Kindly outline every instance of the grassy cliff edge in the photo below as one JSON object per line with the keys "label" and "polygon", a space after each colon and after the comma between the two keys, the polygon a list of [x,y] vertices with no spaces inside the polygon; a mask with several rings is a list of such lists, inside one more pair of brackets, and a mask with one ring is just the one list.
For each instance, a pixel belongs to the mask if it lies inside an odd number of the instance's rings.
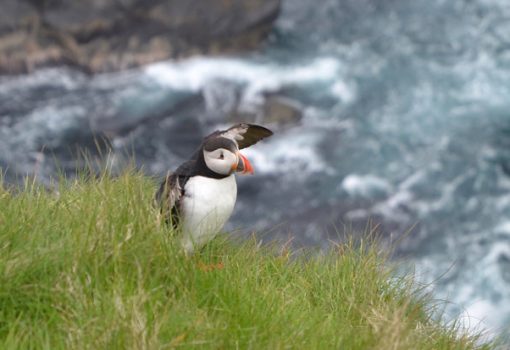
{"label": "grassy cliff edge", "polygon": [[[435,305],[416,291],[411,278],[395,278],[390,265],[374,245],[342,244],[323,255],[304,251],[293,256],[287,251],[258,246],[255,242],[233,243],[220,238],[192,257],[186,258],[151,202],[156,184],[139,173],[128,172],[114,179],[106,175],[99,178],[61,181],[56,191],[49,192],[28,183],[25,190],[13,194],[0,185],[0,349],[161,349],[165,348],[378,349],[492,349],[492,344],[481,345],[477,336],[468,335],[452,325],[446,326],[430,316]],[[213,270],[205,267],[217,263]]]}

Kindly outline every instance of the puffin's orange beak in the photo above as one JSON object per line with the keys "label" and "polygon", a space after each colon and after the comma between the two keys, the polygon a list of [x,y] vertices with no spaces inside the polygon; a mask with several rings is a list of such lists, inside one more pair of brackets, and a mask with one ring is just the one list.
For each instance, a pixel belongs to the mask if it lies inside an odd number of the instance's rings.
{"label": "puffin's orange beak", "polygon": [[254,171],[252,166],[248,159],[243,155],[240,153],[238,153],[239,161],[236,170],[237,172],[241,172],[243,174],[254,174]]}

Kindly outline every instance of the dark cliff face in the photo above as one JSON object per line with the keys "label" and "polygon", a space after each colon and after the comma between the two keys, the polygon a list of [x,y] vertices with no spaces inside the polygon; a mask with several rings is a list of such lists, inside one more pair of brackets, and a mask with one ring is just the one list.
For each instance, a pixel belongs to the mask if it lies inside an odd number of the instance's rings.
{"label": "dark cliff face", "polygon": [[246,51],[256,48],[266,37],[279,13],[281,0],[79,0],[1,0],[0,27],[0,73],[15,73],[26,72],[38,67],[59,64],[68,64],[92,73],[124,69],[164,59],[183,57],[195,54],[215,54]]}

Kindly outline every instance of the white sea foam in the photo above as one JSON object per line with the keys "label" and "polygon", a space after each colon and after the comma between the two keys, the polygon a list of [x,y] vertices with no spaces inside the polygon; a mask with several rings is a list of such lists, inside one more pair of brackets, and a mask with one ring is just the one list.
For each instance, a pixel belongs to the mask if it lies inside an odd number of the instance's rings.
{"label": "white sea foam", "polygon": [[49,139],[46,145],[50,145],[53,140],[65,134],[65,130],[71,129],[76,127],[79,118],[86,118],[87,110],[82,106],[71,106],[64,108],[52,105],[48,105],[33,111],[23,119],[5,132],[10,132],[10,142],[14,148],[19,148],[22,144],[27,148],[31,150],[37,150],[40,140]]}
{"label": "white sea foam", "polygon": [[510,235],[510,221],[503,221],[505,222],[501,222],[497,227],[496,225],[495,232],[498,233],[508,235]]}
{"label": "white sea foam", "polygon": [[[510,248],[506,242],[497,241],[487,242],[482,245],[476,243],[478,235],[464,235],[464,241],[449,239],[455,246],[447,249],[448,255],[439,253],[416,260],[416,276],[419,281],[431,286],[437,299],[450,301],[445,304],[445,317],[450,320],[458,320],[460,326],[465,330],[474,333],[483,332],[488,340],[503,331],[502,326],[509,323],[510,317],[510,306],[508,302],[508,287],[502,272],[507,267],[499,265],[502,256],[510,256]],[[508,223],[503,223],[494,229],[503,231],[508,229]]]}
{"label": "white sea foam", "polygon": [[284,86],[313,84],[314,83],[325,83],[330,85],[332,93],[342,100],[351,101],[355,95],[355,90],[340,79],[343,68],[339,60],[332,57],[320,57],[302,64],[283,65],[272,62],[258,62],[247,59],[239,59],[226,57],[218,58],[197,57],[179,61],[168,61],[150,65],[145,68],[146,75],[162,86],[177,90],[198,91],[202,90],[205,85],[212,81],[219,80],[227,80],[247,85],[242,98],[246,100],[251,100],[255,98],[262,92],[275,91]]}
{"label": "white sea foam", "polygon": [[352,197],[359,197],[370,198],[376,195],[384,195],[388,194],[391,190],[391,185],[386,180],[371,174],[364,175],[350,174],[344,178],[340,186],[344,190]]}
{"label": "white sea foam", "polygon": [[259,63],[227,57],[221,58],[196,57],[180,61],[168,61],[147,66],[144,72],[162,85],[168,86],[173,88],[197,91],[201,89],[206,82],[217,79],[226,79],[239,82],[251,82],[266,89],[277,87],[281,84],[296,83],[303,83],[317,81],[331,81],[335,79],[340,67],[336,59],[327,57],[315,59],[306,65],[284,66],[279,66],[273,63]]}
{"label": "white sea foam", "polygon": [[310,173],[328,171],[328,166],[317,150],[317,144],[320,140],[320,135],[309,132],[301,132],[299,133],[295,132],[286,134],[285,136],[281,135],[277,138],[269,139],[263,143],[258,144],[254,147],[242,150],[242,153],[246,155],[254,165],[256,173],[267,174],[284,173],[293,172],[297,178],[300,175],[304,177]]}
{"label": "white sea foam", "polygon": [[498,334],[497,330],[503,320],[499,317],[497,315],[501,313],[501,306],[495,304],[489,300],[483,299],[471,303],[465,307],[463,312],[458,317],[461,327],[466,331],[476,334],[481,332],[490,338]]}
{"label": "white sea foam", "polygon": [[48,86],[61,87],[67,90],[72,90],[81,86],[86,80],[85,75],[65,68],[49,68],[37,70],[31,74],[27,75],[9,76],[0,78],[0,93],[10,93],[18,89],[25,90],[41,86]]}
{"label": "white sea foam", "polygon": [[356,97],[356,91],[352,82],[349,86],[344,80],[339,80],[332,85],[331,90],[331,91],[333,95],[338,97],[341,101],[348,104],[354,101]]}

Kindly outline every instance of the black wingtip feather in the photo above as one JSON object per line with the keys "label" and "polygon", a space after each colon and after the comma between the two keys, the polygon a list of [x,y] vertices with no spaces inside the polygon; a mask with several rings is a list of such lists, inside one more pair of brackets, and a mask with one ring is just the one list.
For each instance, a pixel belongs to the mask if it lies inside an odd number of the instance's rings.
{"label": "black wingtip feather", "polygon": [[249,128],[249,132],[250,131],[253,129],[259,133],[265,138],[273,135],[273,132],[270,130],[262,126],[254,124],[248,124]]}
{"label": "black wingtip feather", "polygon": [[273,135],[272,131],[260,125],[244,123],[240,125],[232,127],[231,129],[241,126],[242,127],[246,127],[249,129],[242,135],[244,140],[238,141],[239,147],[241,149],[251,146],[261,140],[265,138],[269,137]]}

